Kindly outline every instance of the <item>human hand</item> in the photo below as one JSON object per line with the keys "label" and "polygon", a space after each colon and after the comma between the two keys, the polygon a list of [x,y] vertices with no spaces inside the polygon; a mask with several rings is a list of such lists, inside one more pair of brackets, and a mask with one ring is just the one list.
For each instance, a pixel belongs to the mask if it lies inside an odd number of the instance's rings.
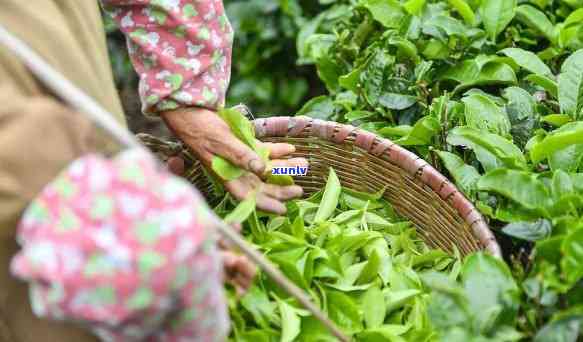
{"label": "human hand", "polygon": [[[194,108],[163,112],[162,116],[169,128],[186,144],[202,163],[206,167],[210,169],[214,156],[220,156],[237,166],[250,172],[235,180],[225,182],[225,187],[237,200],[243,200],[253,191],[257,191],[257,208],[278,214],[285,214],[286,208],[283,202],[301,196],[304,191],[298,186],[281,186],[264,183],[263,179],[270,170],[266,170],[266,165],[254,151],[238,139],[231,131],[229,127],[217,113],[206,109]],[[289,144],[277,143],[262,143],[270,152],[273,166],[300,166],[305,167],[309,164],[302,158],[283,159],[295,151],[295,147]],[[180,163],[174,160],[172,164],[177,165]]]}
{"label": "human hand", "polygon": [[235,287],[237,295],[241,296],[245,294],[252,284],[257,272],[255,265],[245,256],[241,255],[229,250],[223,250],[221,251],[225,276],[225,281]]}

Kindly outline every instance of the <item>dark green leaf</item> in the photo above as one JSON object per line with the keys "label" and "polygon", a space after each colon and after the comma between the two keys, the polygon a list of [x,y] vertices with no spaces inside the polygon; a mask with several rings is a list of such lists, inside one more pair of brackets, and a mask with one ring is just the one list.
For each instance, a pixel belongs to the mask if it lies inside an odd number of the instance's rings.
{"label": "dark green leaf", "polygon": [[543,219],[533,222],[521,222],[511,223],[507,225],[502,229],[504,233],[510,236],[521,239],[529,241],[537,241],[549,237],[551,233],[552,227],[551,222],[545,219]]}
{"label": "dark green leaf", "polygon": [[480,178],[477,184],[478,190],[488,191],[492,191],[504,196],[520,204],[526,208],[535,210],[538,209],[543,210],[550,205],[550,196],[549,192],[543,183],[534,175],[529,172],[506,169],[498,169],[488,173]]}
{"label": "dark green leaf", "polygon": [[379,103],[387,108],[397,110],[402,110],[410,107],[416,103],[417,101],[416,97],[408,95],[397,94],[393,93],[383,93],[378,99]]}
{"label": "dark green leaf", "polygon": [[335,109],[333,101],[329,97],[325,96],[320,96],[312,99],[305,104],[302,108],[296,115],[303,115],[311,117],[316,119],[329,120],[333,120],[335,113]]}

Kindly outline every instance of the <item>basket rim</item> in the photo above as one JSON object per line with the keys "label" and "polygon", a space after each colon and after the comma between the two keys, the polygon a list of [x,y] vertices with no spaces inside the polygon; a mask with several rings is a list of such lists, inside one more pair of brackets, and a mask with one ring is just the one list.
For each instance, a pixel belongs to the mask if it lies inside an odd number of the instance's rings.
{"label": "basket rim", "polygon": [[322,139],[332,143],[339,144],[350,141],[356,146],[377,157],[382,157],[405,171],[411,176],[419,180],[433,190],[442,201],[449,202],[461,217],[471,228],[471,233],[491,255],[501,258],[502,254],[500,246],[491,230],[482,215],[457,187],[431,165],[417,155],[386,138],[381,137],[373,133],[351,125],[317,119],[305,116],[279,116],[252,120],[257,138],[280,137],[300,137],[304,138],[313,137]]}

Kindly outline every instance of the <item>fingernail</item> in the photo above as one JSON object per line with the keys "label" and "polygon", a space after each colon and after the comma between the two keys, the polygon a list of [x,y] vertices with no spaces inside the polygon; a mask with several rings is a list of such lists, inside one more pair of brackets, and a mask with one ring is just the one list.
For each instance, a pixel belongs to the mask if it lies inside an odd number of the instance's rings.
{"label": "fingernail", "polygon": [[249,166],[250,170],[254,173],[259,174],[263,173],[264,169],[264,165],[263,164],[260,160],[256,159],[254,159],[249,162]]}

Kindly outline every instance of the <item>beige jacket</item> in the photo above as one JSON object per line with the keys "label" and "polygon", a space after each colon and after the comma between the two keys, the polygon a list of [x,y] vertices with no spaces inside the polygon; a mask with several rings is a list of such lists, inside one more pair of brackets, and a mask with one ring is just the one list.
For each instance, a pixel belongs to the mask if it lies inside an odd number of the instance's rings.
{"label": "beige jacket", "polygon": [[[91,335],[72,326],[41,320],[33,315],[29,305],[26,285],[12,278],[9,272],[9,261],[18,249],[15,239],[15,229],[18,219],[29,201],[72,160],[89,151],[115,151],[115,146],[90,123],[79,114],[69,110],[45,89],[16,58],[0,45],[0,342],[74,342],[97,341]],[[0,24],[25,41],[70,80],[99,102],[125,124],[119,99],[113,81],[97,0],[0,0]]]}

